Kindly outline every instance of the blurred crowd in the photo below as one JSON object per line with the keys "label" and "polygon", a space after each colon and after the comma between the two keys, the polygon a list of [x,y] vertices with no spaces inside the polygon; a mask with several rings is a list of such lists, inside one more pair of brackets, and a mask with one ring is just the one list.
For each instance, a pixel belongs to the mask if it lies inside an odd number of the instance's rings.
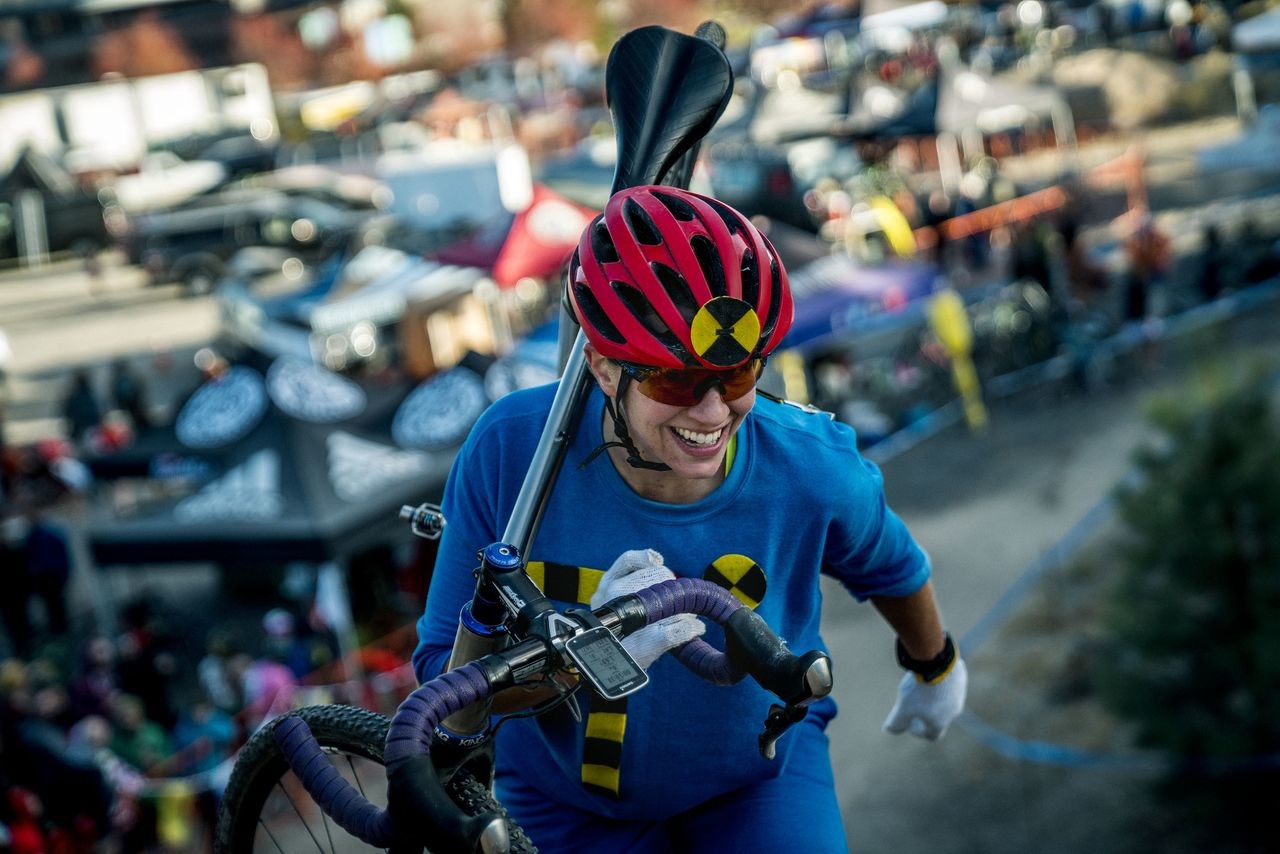
{"label": "blurred crowd", "polygon": [[340,664],[338,636],[316,606],[315,591],[295,582],[290,596],[274,596],[283,605],[267,608],[247,600],[214,614],[202,650],[192,650],[192,619],[188,605],[141,593],[115,608],[116,630],[105,634],[92,614],[77,611],[70,595],[76,558],[64,519],[74,503],[82,501],[83,467],[71,442],[50,440],[31,447],[11,448],[4,454],[0,500],[0,622],[0,851],[19,853],[203,849],[236,748],[263,722],[304,702],[351,702],[391,709],[412,683],[402,643],[367,646]]}
{"label": "blurred crowd", "polygon": [[[248,630],[228,620],[210,630],[204,654],[193,662],[185,650],[184,635],[162,602],[142,597],[121,608],[121,631],[114,636],[69,633],[64,612],[55,607],[33,626],[27,647],[0,663],[0,849],[24,853],[201,849],[212,828],[219,797],[229,775],[234,750],[263,722],[303,703],[343,701],[384,708],[401,698],[412,680],[403,655],[385,647],[362,650],[354,662],[364,679],[339,682],[337,638],[314,614],[299,614],[296,608],[271,608]],[[5,553],[6,569],[12,569],[13,554]]]}

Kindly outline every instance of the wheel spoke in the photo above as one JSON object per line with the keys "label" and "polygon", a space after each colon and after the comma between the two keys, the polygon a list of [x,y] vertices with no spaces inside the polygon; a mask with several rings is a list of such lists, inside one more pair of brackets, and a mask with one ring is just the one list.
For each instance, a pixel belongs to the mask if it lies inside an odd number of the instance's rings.
{"label": "wheel spoke", "polygon": [[281,783],[278,783],[279,788],[284,792],[286,799],[298,818],[299,822],[307,832],[311,838],[315,846],[316,850],[323,853],[324,849],[310,827],[297,804]]}
{"label": "wheel spoke", "polygon": [[[266,750],[260,747],[241,759],[249,764],[237,767],[220,818],[225,824],[231,845],[261,854],[295,854],[309,850],[326,854],[342,851],[399,851],[397,844],[384,848],[359,843],[358,838],[346,832],[332,814],[320,809],[297,775],[282,765],[278,746],[270,743],[269,733],[258,740],[268,739]],[[320,708],[302,710],[299,714],[311,728],[320,752],[352,789],[347,796],[357,795],[380,809],[386,809],[385,772],[381,759],[387,721],[361,710]],[[312,843],[308,846],[296,824],[300,824]],[[318,819],[324,831],[311,824]],[[363,774],[370,774],[367,786]]]}
{"label": "wheel spoke", "polygon": [[330,830],[328,819],[328,815],[321,809],[321,818],[324,829],[329,845],[329,849],[332,853],[337,850],[334,844]]}
{"label": "wheel spoke", "polygon": [[259,819],[259,824],[280,854],[284,854],[284,849],[271,831],[267,821],[261,817]]}
{"label": "wheel spoke", "polygon": [[345,754],[346,759],[360,793],[367,801],[367,796],[364,791],[359,775],[354,764],[353,757],[349,754]]}
{"label": "wheel spoke", "polygon": [[[275,850],[280,851],[280,854],[284,854],[284,847],[271,831],[271,826],[266,823],[266,816],[258,816],[257,821],[262,830],[266,831],[266,837],[271,840],[271,844],[275,845]],[[283,791],[285,800],[288,800],[289,794],[284,789],[284,785],[279,780],[275,780],[275,788]]]}

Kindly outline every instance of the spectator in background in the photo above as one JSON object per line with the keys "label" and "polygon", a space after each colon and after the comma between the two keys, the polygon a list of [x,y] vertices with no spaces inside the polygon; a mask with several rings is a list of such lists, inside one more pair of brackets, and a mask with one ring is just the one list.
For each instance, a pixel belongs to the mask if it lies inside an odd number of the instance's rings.
{"label": "spectator in background", "polygon": [[41,601],[46,613],[48,633],[60,637],[65,635],[68,629],[66,589],[71,573],[71,558],[65,532],[43,511],[36,511],[31,518],[31,527],[25,543],[26,568],[30,594]]}
{"label": "spectator in background", "polygon": [[126,629],[118,641],[119,662],[117,666],[121,691],[138,697],[143,703],[146,717],[168,730],[177,722],[171,692],[171,683],[177,671],[177,660],[174,652],[176,641],[154,603],[144,596],[126,605],[121,614]]}
{"label": "spectator in background", "polygon": [[297,680],[301,680],[332,661],[335,657],[333,646],[322,631],[323,623],[315,609],[311,609],[311,619],[300,627],[296,618],[292,612],[283,608],[273,608],[264,615],[262,624],[265,637],[263,641],[265,655],[286,665]]}
{"label": "spectator in background", "polygon": [[[124,694],[117,696],[112,706],[114,730],[109,751],[128,765],[145,773],[170,755],[170,746],[168,736],[159,724],[146,718],[143,703],[137,697]],[[139,818],[124,836],[123,843],[126,850],[149,850],[156,842],[156,826],[155,805],[150,800],[138,801]]]}
{"label": "spectator in background", "polygon": [[1159,230],[1149,212],[1140,213],[1137,225],[1125,242],[1124,247],[1128,263],[1128,278],[1126,287],[1124,320],[1129,321],[1140,321],[1146,318],[1150,310],[1150,300],[1153,289],[1158,286],[1169,266],[1171,258],[1169,239]]}
{"label": "spectator in background", "polygon": [[72,712],[77,719],[92,716],[108,717],[110,713],[112,700],[119,689],[119,680],[115,670],[116,656],[114,644],[106,637],[92,637],[83,645],[81,670],[71,684],[70,693]]}
{"label": "spectator in background", "polygon": [[145,714],[145,707],[139,698],[126,694],[118,694],[112,704],[112,719],[114,731],[110,746],[113,753],[134,767],[145,772],[169,756],[171,751],[168,736],[160,725],[148,719]]}
{"label": "spectator in background", "polygon": [[77,722],[68,733],[69,753],[84,762],[97,764],[110,795],[110,826],[118,832],[131,832],[139,818],[138,798],[145,785],[145,779],[139,771],[122,760],[109,749],[113,736],[111,724],[102,716],[90,715]]}
{"label": "spectator in background", "polygon": [[[0,463],[3,462],[7,445],[5,428],[6,424],[7,388],[7,372],[13,356],[8,337],[4,330],[0,327]],[[2,472],[0,472],[0,507],[3,507],[6,500],[6,483]]]}
{"label": "spectator in background", "polygon": [[1217,227],[1211,224],[1205,228],[1201,258],[1201,269],[1197,284],[1202,302],[1212,302],[1221,296],[1223,289],[1223,267],[1228,261],[1223,251],[1220,235]]}
{"label": "spectator in background", "polygon": [[229,756],[232,743],[236,736],[236,726],[230,715],[217,708],[206,699],[202,699],[183,711],[173,734],[173,746],[177,750],[180,761],[176,770],[178,774],[187,775],[213,770]]}
{"label": "spectator in background", "polygon": [[33,635],[28,612],[28,603],[30,595],[25,552],[24,548],[28,524],[24,517],[16,515],[0,521],[0,590],[4,591],[0,598],[0,615],[14,655],[24,658],[30,654]]}
{"label": "spectator in background", "polygon": [[297,684],[293,671],[281,660],[283,650],[279,644],[264,643],[262,653],[246,668],[243,678],[243,692],[245,700],[245,728],[252,733],[264,722],[291,709]]}
{"label": "spectator in background", "polygon": [[48,849],[48,842],[39,821],[43,811],[39,798],[32,792],[19,786],[6,787],[4,794],[5,800],[3,818],[8,830],[8,842],[6,850],[14,854],[44,854]]}
{"label": "spectator in background", "polygon": [[135,435],[151,426],[150,418],[147,409],[147,395],[143,381],[132,369],[127,360],[122,358],[115,362],[112,369],[111,395],[113,406],[128,417]]}
{"label": "spectator in background", "polygon": [[197,664],[197,674],[200,685],[206,697],[220,710],[229,714],[236,714],[243,706],[243,697],[241,691],[241,675],[237,672],[234,664],[236,649],[231,633],[223,629],[215,629],[210,632],[206,641],[206,653]]}
{"label": "spectator in background", "polygon": [[68,435],[76,445],[83,445],[89,437],[91,432],[102,422],[102,412],[91,383],[88,371],[84,369],[78,369],[73,376],[71,388],[62,405],[62,414],[67,423]]}
{"label": "spectator in background", "polygon": [[12,744],[6,734],[6,758],[18,783],[25,786],[39,796],[48,822],[83,835],[106,829],[110,797],[96,764],[84,760],[71,751],[66,733],[69,717],[66,690],[60,685],[47,682],[45,677],[32,677],[26,693],[27,700],[16,705]]}
{"label": "spectator in background", "polygon": [[[183,712],[173,736],[178,762],[178,774],[185,775],[212,772],[230,756],[232,744],[238,735],[237,725],[231,716],[207,700],[202,699]],[[215,795],[212,786],[196,786],[196,809],[207,827],[213,827],[216,823],[219,793]]]}
{"label": "spectator in background", "polygon": [[1064,253],[1064,263],[1068,292],[1071,299],[1089,306],[1107,293],[1107,276],[1105,270],[1089,258],[1088,249],[1082,236],[1079,215],[1073,203],[1068,206],[1058,221]]}

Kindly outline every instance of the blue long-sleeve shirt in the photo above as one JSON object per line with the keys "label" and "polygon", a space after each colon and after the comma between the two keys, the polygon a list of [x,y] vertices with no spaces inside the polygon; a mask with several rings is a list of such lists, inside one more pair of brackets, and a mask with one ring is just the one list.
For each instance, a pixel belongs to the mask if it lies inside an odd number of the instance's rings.
{"label": "blue long-sleeve shirt", "polygon": [[[676,576],[705,577],[732,588],[797,652],[825,647],[819,633],[819,571],[837,578],[859,601],[870,596],[907,596],[921,587],[930,575],[927,557],[885,502],[880,471],[857,453],[854,430],[827,417],[761,397],[739,430],[737,455],[725,481],[707,497],[693,504],[662,504],[635,495],[604,454],[581,469],[579,465],[603,440],[603,394],[594,390],[529,554],[529,574],[558,603],[586,603],[604,570],[625,550],[657,549]],[[781,773],[787,761],[787,738],[780,742],[777,761],[761,759],[755,741],[774,698],[749,679],[727,689],[704,682],[668,656],[650,667],[651,684],[614,708],[578,692],[592,713],[580,723],[560,711],[536,719],[511,721],[498,733],[499,774],[515,774],[550,798],[610,817],[663,819],[718,795]],[[555,386],[510,394],[493,405],[477,423],[456,460],[445,490],[443,509],[447,521],[413,660],[420,682],[438,675],[447,663],[461,609],[473,592],[477,550],[500,539],[547,416]],[[810,711],[825,721],[836,713],[829,699]],[[723,632],[710,625],[705,639],[722,649]]]}

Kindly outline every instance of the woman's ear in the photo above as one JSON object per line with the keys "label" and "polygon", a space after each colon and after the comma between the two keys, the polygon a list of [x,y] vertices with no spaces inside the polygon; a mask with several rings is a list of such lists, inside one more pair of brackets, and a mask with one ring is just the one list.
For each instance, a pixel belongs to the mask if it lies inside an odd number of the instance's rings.
{"label": "woman's ear", "polygon": [[585,344],[584,352],[589,370],[604,393],[609,397],[616,397],[621,373],[621,368],[612,360],[602,355],[590,344]]}

